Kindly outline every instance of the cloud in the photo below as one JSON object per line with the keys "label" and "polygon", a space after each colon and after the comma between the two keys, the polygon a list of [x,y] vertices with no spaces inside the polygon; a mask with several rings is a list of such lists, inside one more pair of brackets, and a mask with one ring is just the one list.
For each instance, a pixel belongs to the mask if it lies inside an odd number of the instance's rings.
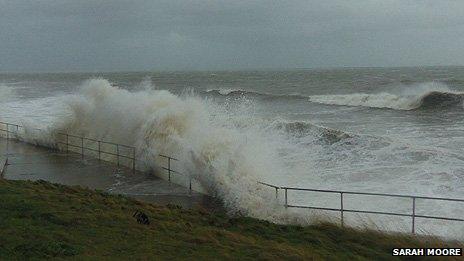
{"label": "cloud", "polygon": [[172,1],[162,0],[140,1],[104,0],[84,1],[68,0],[16,1],[0,0],[0,71],[59,71],[164,70],[275,68],[357,66],[394,66],[462,64],[464,54],[461,50],[464,42],[464,17],[460,14],[464,7],[464,1],[443,0],[439,1],[427,0],[370,0],[329,0],[325,1],[305,0],[275,1],[265,0],[186,0]]}

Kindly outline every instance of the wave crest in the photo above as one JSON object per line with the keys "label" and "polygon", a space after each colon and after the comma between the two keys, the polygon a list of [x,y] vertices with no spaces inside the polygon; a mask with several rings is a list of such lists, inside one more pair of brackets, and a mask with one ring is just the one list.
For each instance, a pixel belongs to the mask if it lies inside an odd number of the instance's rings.
{"label": "wave crest", "polygon": [[458,106],[463,104],[464,98],[464,93],[460,93],[444,92],[433,91],[421,97],[420,102],[420,108],[425,108],[448,107],[453,107]]}
{"label": "wave crest", "polygon": [[318,103],[332,105],[355,106],[378,108],[386,108],[398,110],[411,110],[437,108],[447,108],[451,107],[462,106],[464,99],[464,93],[452,91],[445,85],[434,83],[428,83],[418,86],[414,86],[401,94],[384,93],[373,94],[359,93],[343,95],[318,95],[310,96],[310,101]]}

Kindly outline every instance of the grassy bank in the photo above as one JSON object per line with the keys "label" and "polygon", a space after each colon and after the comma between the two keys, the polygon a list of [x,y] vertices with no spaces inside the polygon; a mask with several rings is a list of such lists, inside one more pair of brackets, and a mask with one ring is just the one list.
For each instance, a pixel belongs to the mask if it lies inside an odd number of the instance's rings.
{"label": "grassy bank", "polygon": [[[420,242],[412,237],[387,235],[370,231],[357,231],[326,224],[305,227],[277,225],[250,218],[230,218],[222,213],[213,213],[202,210],[184,210],[174,206],[157,206],[143,203],[121,196],[114,196],[77,187],[70,187],[42,182],[10,181],[0,180],[0,260],[34,258],[67,257],[77,259],[107,259],[128,260],[161,258],[166,259],[247,259],[327,259],[391,259],[391,248],[401,246],[414,247],[439,246],[444,244],[434,240]],[[132,215],[135,210],[142,210],[150,219],[151,225],[138,224]]]}

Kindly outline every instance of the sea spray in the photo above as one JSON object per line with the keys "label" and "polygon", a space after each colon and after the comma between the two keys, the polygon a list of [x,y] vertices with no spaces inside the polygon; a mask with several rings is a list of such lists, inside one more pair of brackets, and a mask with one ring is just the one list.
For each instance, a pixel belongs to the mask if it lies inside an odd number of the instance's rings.
{"label": "sea spray", "polygon": [[290,214],[276,201],[274,191],[256,184],[259,179],[269,175],[285,175],[286,171],[278,150],[269,141],[269,134],[266,129],[257,127],[251,128],[240,128],[231,122],[229,115],[222,113],[218,107],[192,95],[180,97],[163,90],[148,90],[132,92],[112,86],[106,79],[94,79],[86,82],[81,89],[80,94],[69,99],[70,116],[58,121],[54,128],[54,132],[71,132],[79,135],[126,144],[133,145],[138,149],[137,157],[145,161],[153,168],[157,168],[156,155],[161,153],[173,156],[180,160],[182,169],[178,171],[192,175],[208,193],[221,199],[229,213],[255,217],[281,223],[307,222],[308,218]]}

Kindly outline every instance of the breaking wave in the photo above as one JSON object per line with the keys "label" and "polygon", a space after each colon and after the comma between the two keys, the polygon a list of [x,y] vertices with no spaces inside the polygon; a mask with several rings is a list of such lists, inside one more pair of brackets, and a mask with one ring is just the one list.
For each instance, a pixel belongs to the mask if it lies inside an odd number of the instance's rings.
{"label": "breaking wave", "polygon": [[282,120],[254,118],[247,109],[239,106],[234,109],[222,107],[205,99],[191,95],[177,96],[165,90],[153,90],[149,89],[132,92],[111,85],[106,79],[92,79],[83,85],[79,93],[68,98],[69,113],[57,121],[51,132],[66,132],[136,146],[138,153],[137,158],[146,162],[154,169],[158,168],[157,155],[161,153],[174,156],[183,164],[178,171],[191,174],[201,185],[206,192],[221,199],[229,213],[245,215],[280,223],[308,223],[311,217],[297,215],[285,210],[276,200],[273,191],[257,185],[257,181],[282,175],[289,172],[287,158],[307,160],[300,152],[308,149],[308,143],[319,144],[329,146],[351,136],[349,134],[303,122],[287,122]]}
{"label": "breaking wave", "polygon": [[412,86],[398,94],[389,93],[385,92],[376,94],[359,93],[343,95],[318,95],[310,96],[310,101],[323,104],[351,106],[359,106],[377,108],[386,108],[398,110],[405,110],[428,109],[439,108],[462,107],[464,99],[464,93],[450,90],[446,85],[435,83],[426,83],[420,85]]}
{"label": "breaking wave", "polygon": [[426,108],[447,107],[453,107],[455,106],[459,108],[459,106],[463,104],[464,98],[464,93],[460,93],[442,92],[435,91],[433,92],[427,93],[427,94],[422,97],[421,96],[420,104],[419,108]]}

